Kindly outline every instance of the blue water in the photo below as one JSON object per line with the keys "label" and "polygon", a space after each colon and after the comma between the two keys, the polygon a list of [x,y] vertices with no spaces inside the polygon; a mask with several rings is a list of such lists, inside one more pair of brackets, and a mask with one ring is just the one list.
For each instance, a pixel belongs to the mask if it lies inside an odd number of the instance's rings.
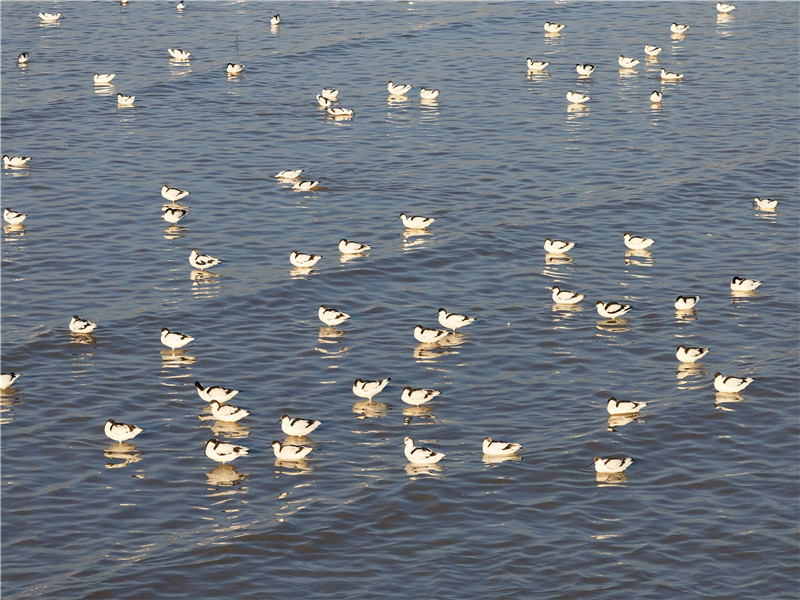
{"label": "blue water", "polygon": [[[181,14],[172,2],[131,1],[126,7],[113,2],[2,2],[2,153],[33,156],[29,169],[2,169],[2,205],[29,214],[23,227],[5,227],[2,246],[2,370],[23,373],[2,401],[2,593],[6,598],[404,598],[411,595],[441,598],[795,598],[798,587],[798,167],[798,3],[741,3],[729,17],[718,17],[713,3],[191,2]],[[276,464],[270,443],[284,438],[276,422],[282,414],[322,420],[306,464]],[[234,426],[214,422],[192,383],[241,389],[232,403],[253,413]],[[411,336],[415,324],[436,328],[438,307],[477,317],[446,345],[423,347]],[[188,190],[189,216],[171,227],[161,217],[163,183]],[[448,455],[435,469],[413,468],[402,454],[405,436]],[[522,443],[521,461],[485,462],[480,449],[484,436]],[[203,454],[210,437],[249,446],[250,455],[220,467]],[[313,99],[323,86],[340,88],[339,105],[355,109],[353,120],[330,119]],[[595,455],[633,457],[625,476],[599,481],[591,465]],[[102,434],[107,418],[137,424],[145,431],[120,450]],[[719,397],[710,383],[715,372],[756,378],[739,397]],[[604,407],[609,397],[649,403],[636,420],[610,420]],[[285,168],[302,168],[320,189],[298,193],[272,176]],[[594,310],[596,300],[621,300],[635,307],[620,323],[606,323]],[[393,378],[371,405],[351,393],[354,379]],[[418,409],[399,401],[403,386],[438,388],[443,394]],[[206,277],[193,276],[187,257],[193,247],[224,260]],[[192,335],[196,341],[174,354],[158,341],[162,326]],[[331,332],[316,317],[320,303],[343,309],[352,318]],[[287,258],[293,249],[324,256],[311,273],[294,272]],[[436,217],[427,235],[403,231],[399,212]],[[587,295],[573,310],[554,305],[548,287],[556,285]],[[343,262],[336,247],[342,237],[373,245],[368,254]],[[679,344],[712,348],[695,366],[680,365],[673,354]],[[74,313],[100,324],[91,338],[72,336],[66,326]],[[733,296],[728,285],[735,274],[764,281],[753,295]],[[655,238],[649,253],[625,253],[624,231]],[[576,241],[567,258],[544,257],[545,237]],[[678,294],[702,296],[694,314],[677,315],[672,303]],[[415,85],[406,99],[387,99],[386,81]],[[526,73],[526,56],[552,62],[544,74]],[[585,109],[567,106],[569,89],[592,96]],[[778,199],[774,213],[753,210],[753,196]],[[168,46],[192,51],[188,65],[169,60]],[[92,86],[93,73],[117,73],[111,88]],[[641,59],[634,72],[619,72],[620,53]],[[421,103],[419,86],[441,89],[438,102]],[[682,82],[662,83],[659,68],[686,73]],[[64,13],[59,24],[41,25],[38,11]],[[592,78],[578,79],[574,64],[597,64]],[[693,25],[682,39],[669,34],[672,21]],[[117,108],[116,93],[136,95],[135,107]],[[665,48],[656,61],[645,61],[646,42]],[[560,36],[544,36],[547,20],[566,24]],[[226,77],[227,62],[245,63],[241,77]],[[656,88],[665,95],[659,108],[647,99]],[[14,62],[23,50],[32,57],[25,68]]]}

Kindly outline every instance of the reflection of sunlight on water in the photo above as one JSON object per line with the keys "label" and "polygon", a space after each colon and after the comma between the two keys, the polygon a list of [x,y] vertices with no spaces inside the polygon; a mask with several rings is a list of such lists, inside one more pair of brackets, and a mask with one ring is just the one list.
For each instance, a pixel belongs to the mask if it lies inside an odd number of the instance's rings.
{"label": "reflection of sunlight on water", "polygon": [[529,70],[526,75],[526,79],[533,81],[543,81],[550,77],[550,75],[547,71],[541,70],[543,71]]}
{"label": "reflection of sunlight on water", "polygon": [[71,343],[76,344],[92,345],[96,345],[96,338],[91,334],[76,333],[70,332],[71,336]]}
{"label": "reflection of sunlight on water", "polygon": [[187,367],[196,362],[196,356],[187,355],[185,350],[161,350],[160,352],[162,359],[162,368],[176,368]]}
{"label": "reflection of sunlight on water", "polygon": [[385,416],[387,411],[391,408],[388,404],[380,402],[366,400],[364,401],[356,402],[353,406],[353,413],[357,414],[359,419],[370,418],[376,418]]}
{"label": "reflection of sunlight on water", "polygon": [[744,397],[737,393],[727,393],[717,392],[715,395],[715,408],[718,408],[722,410],[733,412],[735,409],[724,406],[720,406],[728,403],[736,403],[744,401]]}
{"label": "reflection of sunlight on water", "polygon": [[247,426],[241,425],[237,422],[226,422],[216,420],[209,426],[215,437],[220,436],[239,439],[248,437],[250,433],[250,429]]}
{"label": "reflection of sunlight on water", "polygon": [[544,258],[545,264],[550,265],[558,265],[569,264],[574,262],[573,258],[566,254],[561,254],[547,253]]}
{"label": "reflection of sunlight on water", "polygon": [[361,258],[365,258],[370,255],[367,253],[357,253],[353,254],[340,254],[340,263],[344,264],[350,261]]}
{"label": "reflection of sunlight on water", "polygon": [[125,442],[111,444],[104,452],[104,456],[109,459],[121,461],[109,463],[105,465],[107,469],[121,468],[141,460],[141,455],[136,451],[136,447],[132,444]]}
{"label": "reflection of sunlight on water", "polygon": [[182,226],[176,224],[172,224],[165,229],[164,236],[165,240],[175,240],[183,237],[186,228]]}
{"label": "reflection of sunlight on water", "polygon": [[432,407],[428,406],[408,406],[402,410],[404,416],[403,423],[405,425],[410,425],[415,422],[419,425],[425,424],[426,425],[436,423],[436,417],[433,413]]}
{"label": "reflection of sunlight on water", "polygon": [[222,464],[206,474],[208,485],[223,487],[231,486],[243,480],[245,475],[239,473],[234,466],[227,464]]}
{"label": "reflection of sunlight on water", "polygon": [[419,465],[411,463],[407,463],[404,469],[409,476],[430,475],[440,475],[443,471],[443,467],[437,463],[429,465]]}
{"label": "reflection of sunlight on water", "polygon": [[17,388],[7,388],[6,390],[2,390],[0,397],[0,425],[4,425],[10,423],[14,418],[12,406],[20,404],[17,394]]}
{"label": "reflection of sunlight on water", "polygon": [[616,431],[616,428],[625,426],[637,419],[636,415],[626,415],[610,415],[608,421],[608,431]]}
{"label": "reflection of sunlight on water", "polygon": [[116,96],[117,92],[113,83],[102,85],[95,85],[94,90],[95,94],[99,96]]}
{"label": "reflection of sunlight on water", "polygon": [[695,363],[680,363],[676,371],[676,378],[678,381],[676,388],[682,390],[689,390],[700,389],[708,387],[708,375],[700,362]]}
{"label": "reflection of sunlight on water", "polygon": [[435,362],[447,355],[457,353],[456,351],[443,348],[435,344],[420,344],[414,348],[413,357],[419,362]]}
{"label": "reflection of sunlight on water", "polygon": [[308,275],[309,275],[316,270],[311,267],[294,267],[290,272],[290,276],[294,279],[306,279]]}
{"label": "reflection of sunlight on water", "polygon": [[[599,332],[604,332],[613,334],[625,332],[630,330],[627,319],[623,318],[618,319],[602,320],[597,321],[596,326]],[[595,334],[600,337],[615,337],[613,336],[603,335],[602,333]]]}
{"label": "reflection of sunlight on water", "polygon": [[625,473],[596,473],[596,481],[603,484],[614,485],[624,483],[628,481],[628,479]]}
{"label": "reflection of sunlight on water", "polygon": [[492,456],[484,454],[482,457],[482,461],[487,465],[487,468],[492,468],[494,465],[498,465],[507,462],[521,462],[523,459],[523,457],[518,455],[502,456]]}
{"label": "reflection of sunlight on water", "polygon": [[330,347],[315,347],[316,351],[324,355],[323,358],[337,358],[346,354],[352,348],[349,346],[340,346],[342,341],[336,338],[344,336],[345,331],[330,327],[324,326],[319,329],[318,340],[319,344],[328,344]]}
{"label": "reflection of sunlight on water", "polygon": [[213,297],[218,295],[222,288],[222,281],[221,274],[207,271],[192,270],[190,274],[190,278],[192,282],[192,294],[196,297]]}
{"label": "reflection of sunlight on water", "polygon": [[676,322],[680,323],[685,322],[690,322],[696,320],[696,310],[694,308],[687,310],[680,310],[676,309],[675,314]]}

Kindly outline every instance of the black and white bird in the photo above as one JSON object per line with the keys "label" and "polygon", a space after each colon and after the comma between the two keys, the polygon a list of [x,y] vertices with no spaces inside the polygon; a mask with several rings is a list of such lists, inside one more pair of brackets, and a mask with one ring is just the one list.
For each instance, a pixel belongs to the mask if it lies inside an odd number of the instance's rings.
{"label": "black and white bird", "polygon": [[589,76],[596,70],[596,66],[591,64],[576,64],[575,66],[577,74],[584,77]]}
{"label": "black and white bird", "polygon": [[294,436],[301,437],[306,436],[316,430],[322,423],[321,421],[308,419],[296,418],[292,418],[286,414],[282,414],[280,420],[282,431],[288,436]]}
{"label": "black and white bird", "polygon": [[575,104],[582,104],[590,100],[592,97],[570,90],[566,94],[566,98],[570,103]]}
{"label": "black and white bird", "polygon": [[111,439],[119,443],[134,438],[143,431],[143,429],[134,425],[114,421],[112,418],[106,421],[104,428],[105,435]]}
{"label": "black and white bird", "polygon": [[300,181],[296,181],[292,186],[292,190],[297,191],[307,191],[311,190],[315,188],[319,185],[319,181],[305,180]]}
{"label": "black and white bird", "polygon": [[421,343],[435,343],[450,334],[450,331],[439,329],[422,327],[421,325],[416,325],[413,332],[415,339]]}
{"label": "black and white bird", "polygon": [[202,271],[215,266],[221,263],[221,260],[210,255],[199,253],[196,248],[191,251],[189,258],[189,262],[191,266]]}
{"label": "black and white bird", "polygon": [[184,0],[180,0],[176,6],[176,8],[179,12],[180,11],[184,10],[186,5],[185,4]]}
{"label": "black and white bird", "polygon": [[161,187],[161,193],[162,197],[170,202],[174,203],[182,199],[190,194],[191,192],[168,186],[166,184]]}
{"label": "black and white bird", "polygon": [[326,325],[332,327],[340,324],[350,318],[350,315],[339,310],[325,305],[320,305],[318,312],[318,318]]}
{"label": "black and white bird", "polygon": [[174,350],[178,349],[183,347],[195,339],[196,338],[177,332],[172,332],[166,328],[161,328],[161,342],[166,346]]}
{"label": "black and white bird", "polygon": [[647,406],[647,402],[620,401],[613,397],[607,401],[607,410],[610,415],[628,415],[637,413],[642,409]]}
{"label": "black and white bird", "polygon": [[606,458],[596,457],[594,460],[594,466],[597,473],[620,473],[626,470],[632,463],[634,459],[627,457],[612,457]]}
{"label": "black and white bird", "polygon": [[19,378],[21,374],[16,372],[5,372],[0,374],[0,390],[4,390],[8,388]]}
{"label": "black and white bird", "polygon": [[207,457],[217,462],[224,463],[233,461],[240,456],[244,456],[248,454],[249,449],[243,446],[229,443],[220,442],[214,439],[211,439],[206,442],[205,449],[205,453]]}
{"label": "black and white bird", "polygon": [[111,84],[111,82],[117,75],[112,73],[105,74],[93,73],[93,81],[95,85],[106,85]]}
{"label": "black and white bird", "polygon": [[713,381],[715,389],[719,392],[724,393],[737,393],[743,390],[753,382],[755,378],[749,377],[725,376],[719,372],[715,372]]}
{"label": "black and white bird", "polygon": [[585,296],[579,293],[562,289],[557,286],[553,286],[549,288],[552,292],[552,299],[556,304],[569,305],[578,304]]}
{"label": "black and white bird", "polygon": [[670,26],[670,31],[673,33],[682,34],[686,32],[691,26],[687,24],[680,24],[673,22]]}
{"label": "black and white bird", "polygon": [[418,388],[413,388],[407,386],[402,389],[401,400],[405,403],[414,406],[419,406],[428,402],[441,393],[440,391],[432,389]]}
{"label": "black and white bird", "polygon": [[423,100],[433,100],[437,98],[440,93],[440,91],[436,89],[433,89],[422,87],[420,89],[420,98]]}
{"label": "black and white bird", "polygon": [[631,69],[640,63],[640,60],[632,57],[627,57],[621,54],[618,58],[618,63],[621,68],[626,69]]}
{"label": "black and white bird", "polygon": [[136,96],[130,95],[125,95],[119,92],[117,95],[118,106],[123,107],[127,107],[134,106]]}
{"label": "black and white bird", "polygon": [[655,90],[650,94],[649,98],[651,102],[651,103],[655,104],[660,103],[663,97],[663,93],[656,90]]}
{"label": "black and white bird", "polygon": [[212,386],[204,387],[197,380],[194,383],[200,397],[207,402],[215,401],[221,403],[227,402],[239,393],[239,390],[231,388],[225,388],[221,386]]}
{"label": "black and white bird", "polygon": [[549,22],[545,22],[543,27],[546,33],[559,33],[566,26],[563,24],[555,23],[547,21]]}
{"label": "black and white bird", "polygon": [[275,178],[282,179],[297,179],[303,171],[303,169],[285,169],[274,175]]}
{"label": "black and white bird", "polygon": [[415,446],[412,438],[408,436],[404,438],[404,453],[408,461],[414,464],[428,465],[437,463],[446,456],[444,453],[434,451],[425,447]]}
{"label": "black and white bird", "polygon": [[18,225],[24,222],[27,217],[27,214],[6,208],[3,211],[3,219],[8,223],[12,225]]}
{"label": "black and white bird", "polygon": [[648,248],[654,243],[654,239],[636,235],[632,235],[626,231],[623,236],[624,242],[626,247],[632,250],[642,250]]}
{"label": "black and white bird", "polygon": [[5,167],[12,167],[16,168],[29,166],[28,163],[32,158],[28,156],[17,156],[3,155],[3,162]]}
{"label": "black and white bird", "polygon": [[499,457],[504,456],[512,456],[522,449],[522,445],[518,443],[511,443],[497,440],[493,440],[489,437],[483,438],[482,446],[483,454],[487,456]]}
{"label": "black and white bird", "polygon": [[747,292],[756,290],[762,283],[762,281],[738,276],[734,276],[731,281],[730,288],[733,291],[742,291]]}
{"label": "black and white bird", "polygon": [[181,49],[177,48],[167,48],[168,52],[172,57],[172,58],[176,60],[185,61],[190,59],[192,55],[190,51],[185,51]]}
{"label": "black and white bird", "polygon": [[338,118],[353,118],[355,113],[354,109],[342,107],[331,107],[333,106],[327,108],[327,112],[330,116]]}
{"label": "black and white bird", "polygon": [[716,5],[716,9],[721,13],[726,14],[736,9],[736,6],[728,3],[718,2]]}
{"label": "black and white bird", "polygon": [[241,74],[245,65],[238,63],[227,63],[226,68],[226,74],[232,75]]}
{"label": "black and white bird", "polygon": [[529,56],[526,60],[527,67],[529,71],[543,71],[549,66],[550,62],[544,61],[534,61]]}
{"label": "black and white bird", "polygon": [[680,80],[684,78],[684,73],[670,72],[665,69],[661,67],[660,74],[661,79],[666,80],[672,80],[670,81]]}
{"label": "black and white bird", "polygon": [[279,25],[281,21],[279,13],[275,15],[273,15],[270,19],[270,24],[271,26],[275,26]]}
{"label": "black and white bird", "polygon": [[767,198],[754,197],[753,201],[754,205],[757,210],[766,211],[773,211],[777,208],[778,201]]}
{"label": "black and white bird", "polygon": [[357,396],[371,401],[373,397],[379,393],[384,389],[391,379],[391,377],[379,380],[367,380],[355,379],[352,389],[353,393]]}
{"label": "black and white bird", "polygon": [[313,450],[312,446],[289,444],[284,444],[279,441],[273,441],[271,445],[273,449],[276,459],[286,461],[298,461],[303,459]]}
{"label": "black and white bird", "polygon": [[323,88],[320,95],[324,98],[332,102],[337,101],[338,99],[339,89],[331,88]]}
{"label": "black and white bird", "polygon": [[20,65],[24,65],[28,63],[29,61],[29,54],[28,52],[24,52],[20,54],[19,54],[17,58],[17,63]]}
{"label": "black and white bird", "polygon": [[390,95],[402,96],[406,94],[414,87],[410,84],[395,84],[391,81],[388,81],[387,86],[388,91]]}
{"label": "black and white bird", "polygon": [[344,254],[357,254],[362,253],[372,248],[372,246],[354,241],[347,240],[342,238],[339,242],[338,247],[339,251]]}
{"label": "black and white bird", "polygon": [[663,48],[652,44],[647,43],[644,49],[645,54],[650,57],[654,57],[662,52]]}
{"label": "black and white bird", "polygon": [[209,405],[211,409],[212,415],[216,420],[224,422],[236,422],[249,415],[250,412],[241,408],[228,404],[220,402],[216,400],[212,400]]}
{"label": "black and white bird", "polygon": [[41,20],[45,22],[56,22],[63,16],[61,12],[53,13],[45,13],[41,12],[37,14]]}
{"label": "black and white bird", "polygon": [[597,311],[600,316],[610,319],[615,319],[622,316],[631,310],[633,306],[612,301],[607,302],[597,301],[596,306]]}
{"label": "black and white bird", "polygon": [[468,325],[475,321],[475,318],[466,315],[450,312],[443,308],[439,308],[437,312],[439,323],[444,327],[453,331],[457,329]]}
{"label": "black and white bird", "polygon": [[83,319],[76,315],[74,315],[71,320],[69,324],[69,328],[71,332],[75,333],[84,334],[90,334],[97,328],[97,324],[87,320]]}
{"label": "black and white bird", "polygon": [[709,347],[689,347],[682,345],[676,349],[676,358],[682,363],[695,363],[706,355],[709,351]]}
{"label": "black and white bird", "polygon": [[696,306],[700,299],[699,295],[695,296],[678,296],[675,301],[674,304],[675,309],[679,311],[687,311],[692,310]]}
{"label": "black and white bird", "polygon": [[162,217],[166,221],[173,224],[177,223],[184,217],[188,214],[188,209],[176,207],[172,207],[167,205],[162,207],[163,213]]}
{"label": "black and white bird", "polygon": [[290,261],[293,266],[300,268],[309,268],[315,265],[323,256],[306,253],[301,253],[293,250],[290,255]]}
{"label": "black and white bird", "polygon": [[436,219],[417,215],[415,216],[409,216],[404,213],[400,213],[399,217],[406,228],[420,230],[426,229],[436,221]]}
{"label": "black and white bird", "polygon": [[559,240],[554,240],[550,238],[546,238],[543,246],[546,252],[550,254],[562,254],[566,253],[574,247],[576,243]]}
{"label": "black and white bird", "polygon": [[326,98],[319,94],[317,94],[316,97],[317,102],[320,107],[325,108],[331,107],[333,103],[333,101],[327,98]]}

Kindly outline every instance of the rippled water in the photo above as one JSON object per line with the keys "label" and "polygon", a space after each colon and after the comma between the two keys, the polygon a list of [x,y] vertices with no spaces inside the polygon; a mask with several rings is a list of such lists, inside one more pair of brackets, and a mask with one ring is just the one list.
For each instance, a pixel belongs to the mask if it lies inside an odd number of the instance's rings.
{"label": "rippled water", "polygon": [[[2,3],[2,153],[32,155],[31,168],[2,171],[3,206],[29,213],[23,228],[6,227],[2,247],[3,369],[23,375],[2,397],[2,590],[5,598],[395,598],[795,598],[798,584],[798,88],[798,3],[743,3],[728,17],[717,17],[713,3],[299,3],[193,2],[180,14],[171,2],[132,2],[125,7],[112,2]],[[323,420],[306,464],[276,464],[269,443],[283,437],[276,422],[281,413]],[[193,381],[242,389],[233,403],[253,413],[234,427],[198,418],[207,412]],[[445,346],[420,347],[410,333],[417,323],[434,328],[439,306],[478,318]],[[175,227],[160,219],[163,183],[190,190],[190,214]],[[402,454],[404,435],[447,454],[437,468],[411,468]],[[204,456],[203,445],[210,437],[245,444],[251,455],[220,467]],[[324,86],[341,88],[340,105],[356,109],[353,121],[334,121],[317,107],[313,95]],[[479,444],[484,436],[523,443],[522,460],[484,462]],[[598,482],[590,463],[596,455],[634,457],[626,476]],[[711,383],[714,371],[756,378],[739,398],[717,397]],[[405,100],[386,100],[386,80],[442,89],[438,102],[422,104],[416,86]],[[120,449],[102,434],[106,418],[138,424],[145,432]],[[298,194],[272,176],[284,168],[302,168],[323,187]],[[609,419],[604,406],[610,396],[649,403],[637,419]],[[598,299],[628,301],[635,309],[617,325],[598,318],[593,305]],[[187,254],[196,247],[225,261],[206,278],[192,277]],[[399,401],[403,385],[441,389],[441,396],[417,410]],[[353,379],[393,378],[371,405],[351,393]],[[323,329],[315,314],[323,302],[353,315],[337,332]],[[427,235],[405,233],[396,216],[402,211],[438,219]],[[292,248],[324,255],[311,273],[293,273],[287,257]],[[678,344],[710,346],[710,354],[695,366],[681,366],[673,355]],[[584,292],[586,300],[569,310],[552,305],[549,285]],[[158,342],[162,326],[197,337],[174,354]],[[753,296],[732,297],[728,282],[736,274],[765,281]],[[336,246],[341,237],[372,244],[366,256],[342,261]],[[568,259],[545,259],[545,237],[577,241]],[[72,336],[66,326],[73,313],[101,324],[92,338]],[[625,253],[624,230],[655,238],[650,253]],[[694,315],[677,315],[671,305],[678,293],[703,296]],[[593,96],[585,110],[566,105],[569,88]],[[779,199],[777,212],[753,211],[753,196]],[[526,75],[527,56],[552,62],[546,73]],[[94,88],[91,73],[115,72],[114,88]],[[192,50],[190,64],[170,62],[167,46]],[[619,53],[643,59],[633,73],[618,70]],[[591,79],[577,79],[573,66],[580,61],[599,66]],[[665,47],[657,61],[645,62],[642,47],[649,42]],[[40,25],[39,10],[65,13],[59,25]],[[683,82],[661,83],[660,67],[687,74]],[[247,65],[243,75],[228,79],[223,66],[232,60]],[[561,36],[545,37],[542,22],[565,22]],[[137,95],[134,108],[116,108],[116,93]],[[686,37],[670,37],[671,21],[693,25]],[[660,107],[651,107],[648,96],[656,88],[665,94]],[[283,24],[271,31],[267,19],[278,11]],[[24,69],[14,63],[22,50],[32,57]]]}

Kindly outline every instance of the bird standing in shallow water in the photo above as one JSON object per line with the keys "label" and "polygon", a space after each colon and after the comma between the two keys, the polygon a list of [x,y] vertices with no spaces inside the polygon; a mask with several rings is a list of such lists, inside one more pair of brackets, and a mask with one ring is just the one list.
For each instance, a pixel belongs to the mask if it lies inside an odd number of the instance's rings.
{"label": "bird standing in shallow water", "polygon": [[482,443],[483,454],[487,456],[512,456],[522,449],[522,445],[518,443],[510,443],[502,441],[494,441],[489,437],[485,437]]}
{"label": "bird standing in shallow water", "polygon": [[115,441],[120,443],[126,440],[134,438],[144,430],[134,425],[114,421],[113,419],[110,419],[105,423],[104,430],[106,436]]}
{"label": "bird standing in shallow water", "polygon": [[445,308],[441,308],[437,311],[439,323],[444,327],[453,331],[459,328],[470,324],[475,321],[475,318],[456,313],[449,313]]}
{"label": "bird standing in shallow water", "polygon": [[620,401],[613,397],[607,401],[607,412],[612,415],[636,414],[642,409],[647,406],[647,402]]}
{"label": "bird standing in shallow water", "polygon": [[74,315],[71,320],[69,324],[69,328],[71,332],[75,333],[88,334],[92,332],[97,328],[97,324]]}
{"label": "bird standing in shallow water", "polygon": [[682,345],[677,348],[676,357],[681,363],[694,363],[701,359],[709,352],[709,348],[705,347],[689,347]]}
{"label": "bird standing in shallow water", "polygon": [[226,388],[219,386],[213,386],[203,387],[197,380],[194,383],[200,397],[208,402],[216,401],[221,403],[226,402],[231,399],[239,393],[239,391],[231,388]]}
{"label": "bird standing in shallow water", "polygon": [[304,459],[314,448],[310,446],[289,444],[283,444],[278,441],[273,441],[271,445],[273,449],[276,459],[290,461],[298,461]]}
{"label": "bird standing in shallow water", "polygon": [[10,208],[5,208],[3,212],[3,219],[8,223],[12,225],[17,225],[23,223],[27,217],[27,214],[9,209]]}
{"label": "bird standing in shallow water", "polygon": [[412,437],[404,437],[404,444],[405,446],[404,451],[405,455],[409,462],[416,464],[435,464],[445,457],[445,454],[440,452],[436,452],[427,448],[415,446]]}
{"label": "bird standing in shallow water", "polygon": [[755,378],[747,377],[725,376],[719,372],[714,373],[714,386],[717,391],[723,393],[737,393],[743,390],[753,382]]}
{"label": "bird standing in shallow water", "polygon": [[190,254],[189,259],[191,266],[202,271],[220,264],[222,261],[219,259],[209,255],[199,253],[197,249],[193,249]]}
{"label": "bird standing in shallow water", "polygon": [[407,404],[414,406],[419,406],[426,403],[441,393],[440,391],[431,389],[419,388],[411,388],[409,385],[403,388],[401,396],[401,400]]}
{"label": "bird standing in shallow water", "polygon": [[282,431],[288,436],[294,436],[301,437],[306,436],[314,431],[321,425],[321,421],[298,418],[292,418],[286,414],[282,414],[280,421]]}
{"label": "bird standing in shallow water", "polygon": [[391,379],[391,377],[379,380],[367,380],[355,379],[353,386],[353,393],[357,396],[371,401],[373,397],[382,391]]}
{"label": "bird standing in shallow water", "polygon": [[696,296],[678,296],[675,301],[674,305],[675,309],[679,311],[683,311],[692,310],[700,300],[700,295]]}
{"label": "bird standing in shallow water", "polygon": [[350,318],[350,315],[334,308],[328,307],[324,305],[320,305],[318,312],[318,318],[326,325],[332,327],[340,324]]}
{"label": "bird standing in shallow water", "polygon": [[181,348],[195,339],[196,338],[177,332],[172,332],[165,328],[161,328],[161,339],[162,343],[173,350]]}
{"label": "bird standing in shallow water", "polygon": [[737,276],[733,276],[730,286],[732,291],[743,291],[747,292],[756,290],[762,283],[762,281]]}
{"label": "bird standing in shallow water", "polygon": [[624,471],[632,464],[633,460],[632,458],[614,457],[605,458],[597,457],[594,460],[594,466],[597,473],[620,473]]}
{"label": "bird standing in shallow water", "polygon": [[205,452],[206,456],[217,462],[223,463],[230,462],[241,456],[247,455],[249,450],[247,447],[233,444],[220,442],[214,439],[206,441]]}
{"label": "bird standing in shallow water", "polygon": [[571,305],[576,304],[582,300],[585,296],[581,294],[567,290],[563,290],[557,286],[553,286],[549,288],[552,292],[552,298],[555,303],[565,305]]}
{"label": "bird standing in shallow water", "polygon": [[615,319],[627,313],[632,309],[631,305],[624,304],[611,301],[607,302],[597,301],[596,306],[597,311],[600,316],[610,319]]}

